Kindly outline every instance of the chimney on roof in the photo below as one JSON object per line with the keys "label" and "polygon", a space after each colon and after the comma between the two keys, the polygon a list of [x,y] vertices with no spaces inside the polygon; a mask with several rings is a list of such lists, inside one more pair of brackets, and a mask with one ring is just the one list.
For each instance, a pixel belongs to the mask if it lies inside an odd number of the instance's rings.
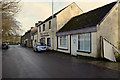
{"label": "chimney on roof", "polygon": [[35,27],[31,27],[31,29],[33,28]]}
{"label": "chimney on roof", "polygon": [[38,21],[38,23],[35,23],[36,28],[40,23],[41,25],[42,21]]}
{"label": "chimney on roof", "polygon": [[38,23],[35,23],[35,27],[37,27]]}
{"label": "chimney on roof", "polygon": [[38,23],[42,23],[42,21],[38,21]]}

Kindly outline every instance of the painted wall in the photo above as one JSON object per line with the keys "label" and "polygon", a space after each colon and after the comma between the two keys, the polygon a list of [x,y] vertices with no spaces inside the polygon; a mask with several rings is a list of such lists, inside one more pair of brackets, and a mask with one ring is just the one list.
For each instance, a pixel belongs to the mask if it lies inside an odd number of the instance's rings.
{"label": "painted wall", "polygon": [[113,8],[110,12],[109,14],[108,12],[108,16],[107,14],[105,18],[100,24],[101,25],[98,25],[97,29],[98,35],[97,33],[98,37],[98,42],[99,44],[100,36],[102,36],[112,43],[114,45],[117,47],[118,47],[118,4],[116,4],[114,8],[113,6]]}
{"label": "painted wall", "polygon": [[[68,35],[68,50],[56,49],[57,51],[60,51],[60,52],[70,53],[71,52],[71,55],[82,55],[82,56],[90,56],[90,57],[95,57],[95,58],[98,57],[98,54],[97,54],[97,35],[96,32],[93,32],[91,33],[91,53],[86,53],[86,52],[77,52],[78,49],[78,34],[75,35],[73,36],[76,36],[77,38],[76,38],[76,43],[77,45],[75,45],[76,46],[76,52],[75,53],[72,53],[72,46],[74,47],[71,42],[72,42],[72,37],[73,35],[71,35],[71,38],[70,38],[70,35]],[[71,43],[71,46],[70,46]],[[71,47],[71,50],[70,50]],[[70,39],[71,39],[71,40]],[[71,42],[70,41],[71,41]]]}
{"label": "painted wall", "polygon": [[33,47],[34,43],[34,36],[36,32],[38,29],[38,27],[34,27],[31,29],[30,36],[31,36],[30,47]]}
{"label": "painted wall", "polygon": [[57,31],[63,27],[72,17],[79,15],[83,12],[82,11],[75,3],[73,3],[70,5],[64,10],[57,15],[56,14],[57,18]]}
{"label": "painted wall", "polygon": [[[57,25],[56,32],[62,28],[71,18],[76,16],[82,14],[82,10],[75,4],[77,3],[73,3],[70,5],[65,9],[63,11],[56,15],[57,19],[56,17],[57,21]],[[55,37],[54,42],[55,42],[54,45],[54,50],[58,50],[57,47],[57,39],[56,34],[55,32],[54,39]],[[66,51],[64,52],[68,52],[70,51]],[[59,51],[60,51],[60,50],[59,49]]]}
{"label": "painted wall", "polygon": [[97,26],[97,41],[98,49],[97,49],[100,56],[100,36],[101,36],[105,38],[115,46],[118,47],[118,4],[116,4],[111,11],[107,14],[105,18],[100,24],[100,25]]}
{"label": "painted wall", "polygon": [[[41,26],[41,33],[39,30],[40,27],[38,27],[38,41],[39,43],[41,38],[45,38],[45,44],[47,44],[47,38],[50,38],[51,39],[51,43],[51,47],[48,48],[51,49],[55,46],[53,46],[52,45],[54,45],[54,40],[55,36],[54,38],[56,31],[56,27],[57,25],[56,18],[54,18],[44,23],[45,25],[45,31],[43,31],[43,24],[39,25]],[[49,21],[51,21],[51,29],[49,29]],[[48,35],[41,36],[40,34],[45,34],[43,33],[48,33]],[[52,31],[53,29],[53,33]]]}
{"label": "painted wall", "polygon": [[118,27],[119,32],[117,33],[119,33],[118,36],[119,40],[118,38],[119,42],[119,50],[120,48],[120,1],[118,4],[118,25],[119,29]]}

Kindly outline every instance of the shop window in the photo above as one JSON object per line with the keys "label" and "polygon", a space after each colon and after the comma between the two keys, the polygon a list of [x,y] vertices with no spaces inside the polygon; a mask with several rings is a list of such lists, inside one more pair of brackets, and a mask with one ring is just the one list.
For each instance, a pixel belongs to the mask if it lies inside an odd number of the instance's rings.
{"label": "shop window", "polygon": [[45,38],[41,38],[40,41],[41,45],[44,45],[45,43]]}
{"label": "shop window", "polygon": [[87,52],[91,52],[91,36],[90,35],[92,34],[88,33],[85,33],[87,34],[79,34],[78,37],[78,50],[80,51]]}
{"label": "shop window", "polygon": [[43,24],[43,31],[45,31],[45,24]]}
{"label": "shop window", "polygon": [[50,38],[47,38],[47,46],[51,46],[51,42]]}
{"label": "shop window", "polygon": [[58,37],[58,48],[67,49],[67,36],[60,36],[62,37]]}

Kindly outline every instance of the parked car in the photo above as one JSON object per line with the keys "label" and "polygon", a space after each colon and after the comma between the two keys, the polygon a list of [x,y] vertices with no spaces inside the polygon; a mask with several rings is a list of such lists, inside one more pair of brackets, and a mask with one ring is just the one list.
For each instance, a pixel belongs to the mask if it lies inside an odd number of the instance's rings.
{"label": "parked car", "polygon": [[9,47],[7,43],[2,43],[2,49],[8,49]]}
{"label": "parked car", "polygon": [[37,52],[44,51],[44,50],[48,50],[48,48],[46,44],[36,43],[35,43],[33,47],[33,50]]}

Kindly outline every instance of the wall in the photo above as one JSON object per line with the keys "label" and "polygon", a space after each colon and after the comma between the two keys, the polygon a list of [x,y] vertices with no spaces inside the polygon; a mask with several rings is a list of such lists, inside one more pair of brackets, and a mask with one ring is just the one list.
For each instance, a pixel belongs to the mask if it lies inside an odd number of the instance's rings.
{"label": "wall", "polygon": [[[40,40],[41,38],[45,38],[45,42],[47,44],[47,38],[50,38],[51,39],[51,47],[49,47],[49,49],[53,49],[54,46],[52,46],[52,45],[54,45],[55,32],[56,33],[56,26],[57,26],[56,18],[51,19],[48,21],[40,25],[41,26],[41,32],[39,30],[40,27],[38,28],[38,42],[40,42]],[[41,36],[40,34],[49,33],[49,35],[46,36],[46,35],[45,36]],[[49,29],[49,21],[51,21],[51,29]],[[45,24],[45,31],[43,31],[43,24]],[[52,33],[52,29],[54,32]],[[54,33],[54,34],[53,33]]]}
{"label": "wall", "polygon": [[70,5],[65,9],[57,15],[57,31],[63,27],[71,18],[78,15],[82,13],[82,10],[74,3],[73,3]]}
{"label": "wall", "polygon": [[[57,28],[53,30],[57,31],[56,32],[62,28],[72,17],[82,14],[82,10],[74,3],[71,4],[61,12],[55,16],[58,18],[56,18],[57,22],[56,26],[57,24]],[[54,46],[54,50],[58,50],[57,47],[57,39],[56,34],[55,32],[54,39],[54,43],[55,41]],[[68,52],[70,51],[66,51],[64,52]],[[60,51],[60,50],[59,49],[59,51]]]}
{"label": "wall", "polygon": [[118,47],[117,42],[118,44],[118,6],[117,8],[118,5],[118,4],[114,6],[116,7],[113,7],[113,8],[110,12],[100,24],[100,26],[99,24],[97,28],[98,30],[97,29],[98,34],[98,38],[99,40],[100,36],[102,36],[108,40],[117,47]]}
{"label": "wall", "polygon": [[118,38],[119,42],[119,50],[120,48],[120,1],[118,4],[118,25],[119,29],[118,27],[119,32],[117,33],[119,33],[118,36],[119,40]]}
{"label": "wall", "polygon": [[113,9],[109,12],[111,13],[108,13],[104,19],[100,24],[100,25],[97,26],[97,40],[98,50],[97,48],[99,55],[100,53],[100,36],[104,37],[105,38],[115,46],[118,47],[118,3],[117,6],[116,4],[114,8],[113,6]]}
{"label": "wall", "polygon": [[[92,32],[91,35],[91,53],[79,52],[77,52],[78,48],[78,38],[75,38],[77,39],[77,43],[76,47],[77,45],[76,52],[77,53],[71,53],[73,55],[77,54],[78,55],[86,56],[95,57],[95,58],[98,57],[97,50],[97,37],[96,32]],[[71,46],[72,46],[73,46],[70,41],[72,41],[70,39],[70,35],[68,35],[68,50],[56,49],[56,50],[61,52],[70,53],[70,50]],[[71,34],[71,38],[72,40],[72,36]],[[77,36],[78,37],[78,34],[76,34]],[[70,43],[71,45],[70,47]]]}

